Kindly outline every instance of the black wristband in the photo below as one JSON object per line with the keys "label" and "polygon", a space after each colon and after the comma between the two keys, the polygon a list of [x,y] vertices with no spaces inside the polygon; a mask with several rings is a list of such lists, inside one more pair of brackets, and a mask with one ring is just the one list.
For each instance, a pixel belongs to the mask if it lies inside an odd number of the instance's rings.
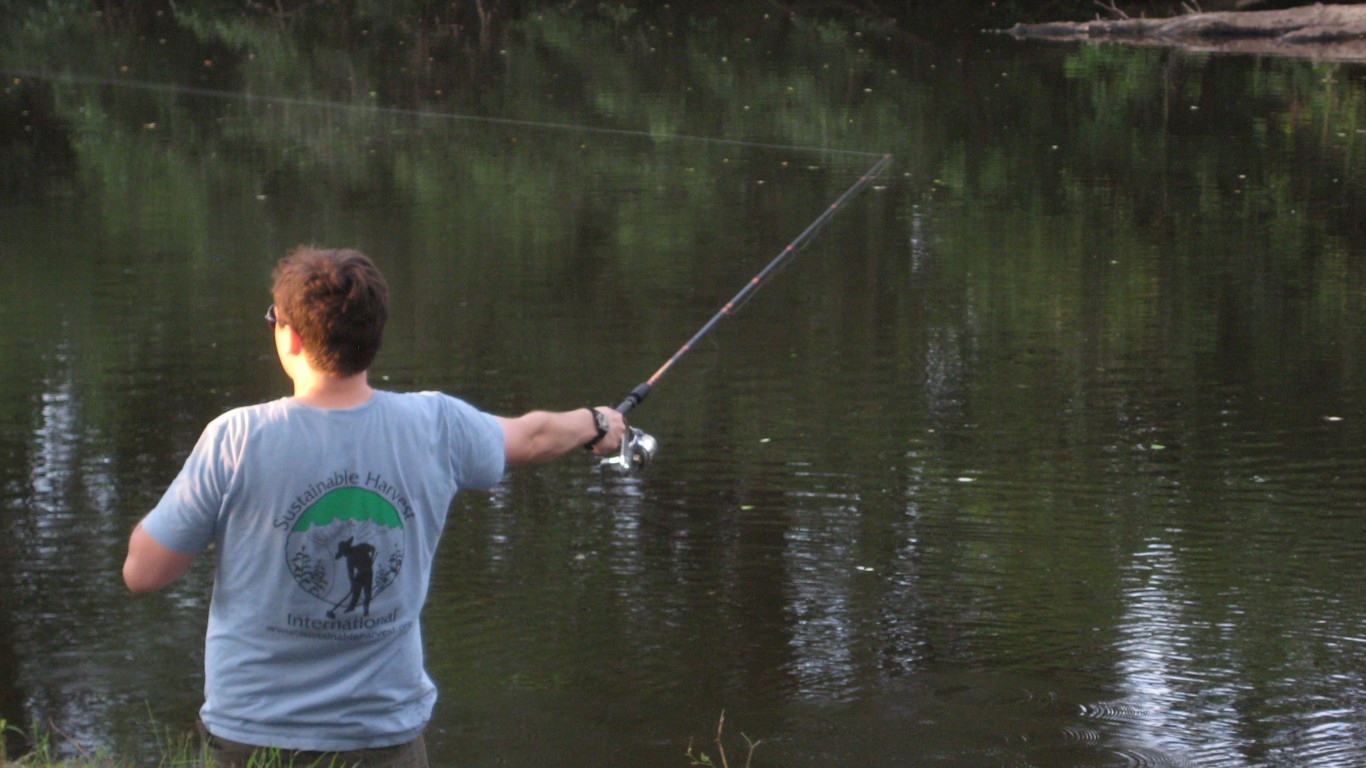
{"label": "black wristband", "polygon": [[583,445],[584,450],[590,450],[600,441],[605,437],[608,431],[608,421],[606,415],[594,408],[586,408],[592,414],[597,432],[595,437]]}

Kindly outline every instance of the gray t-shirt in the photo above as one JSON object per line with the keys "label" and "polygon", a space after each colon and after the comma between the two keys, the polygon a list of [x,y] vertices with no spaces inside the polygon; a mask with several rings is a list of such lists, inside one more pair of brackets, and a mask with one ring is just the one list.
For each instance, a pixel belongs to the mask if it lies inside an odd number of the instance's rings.
{"label": "gray t-shirt", "polygon": [[330,751],[386,746],[411,740],[430,718],[437,691],[424,670],[419,615],[426,596],[433,557],[452,498],[461,489],[489,489],[504,473],[504,437],[497,419],[441,392],[401,394],[378,391],[363,406],[341,410],[317,409],[285,399],[229,411],[209,424],[177,477],[142,526],[161,545],[181,553],[201,553],[211,542],[217,569],[206,634],[206,700],[200,716],[212,734],[243,743],[292,749]]}

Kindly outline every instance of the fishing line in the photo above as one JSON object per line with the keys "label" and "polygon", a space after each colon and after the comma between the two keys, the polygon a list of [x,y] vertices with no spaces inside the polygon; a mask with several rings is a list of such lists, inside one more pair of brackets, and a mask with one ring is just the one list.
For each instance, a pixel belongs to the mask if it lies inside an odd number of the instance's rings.
{"label": "fishing line", "polygon": [[428,120],[475,123],[542,130],[555,130],[601,135],[647,138],[659,141],[682,142],[764,149],[794,151],[853,157],[877,157],[881,153],[874,152],[734,139],[726,139],[686,134],[662,134],[636,129],[614,128],[465,114],[373,105],[367,106],[334,101],[263,95],[147,81],[28,70],[0,69],[11,78],[126,88],[151,92],[327,110],[348,111],[367,110],[380,115]]}
{"label": "fishing line", "polygon": [[[616,408],[625,415],[647,397],[655,385],[672,367],[725,318],[734,316],[771,277],[794,255],[806,247],[819,231],[861,191],[886,168],[892,159],[890,154],[884,154],[845,191],[762,269],[665,362],[653,375],[633,389]],[[624,473],[639,471],[652,460],[657,444],[653,437],[634,427],[630,427],[618,456],[604,460],[601,465],[614,467]]]}
{"label": "fishing line", "polygon": [[[325,110],[352,111],[367,110],[375,114],[413,119],[476,123],[529,129],[571,131],[589,134],[646,138],[654,140],[816,153],[834,156],[878,158],[872,165],[717,312],[652,375],[630,392],[617,408],[623,415],[643,401],[658,381],[725,318],[734,316],[767,281],[794,255],[803,249],[827,223],[891,163],[891,155],[874,152],[680,134],[661,134],[647,131],[463,114],[371,105],[365,106],[334,101],[253,94],[149,81],[28,70],[0,69],[17,83],[21,79],[27,79],[133,89],[143,91]],[[602,466],[613,466],[624,473],[639,471],[651,461],[657,446],[655,438],[635,427],[630,427],[618,456],[604,460]]]}

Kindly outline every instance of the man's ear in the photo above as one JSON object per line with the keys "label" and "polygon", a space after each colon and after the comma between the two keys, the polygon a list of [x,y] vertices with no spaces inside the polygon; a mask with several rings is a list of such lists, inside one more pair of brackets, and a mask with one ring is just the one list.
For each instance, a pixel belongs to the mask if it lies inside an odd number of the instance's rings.
{"label": "man's ear", "polygon": [[289,336],[288,345],[288,350],[291,355],[298,355],[302,354],[304,349],[302,340],[296,329],[291,325],[286,325]]}

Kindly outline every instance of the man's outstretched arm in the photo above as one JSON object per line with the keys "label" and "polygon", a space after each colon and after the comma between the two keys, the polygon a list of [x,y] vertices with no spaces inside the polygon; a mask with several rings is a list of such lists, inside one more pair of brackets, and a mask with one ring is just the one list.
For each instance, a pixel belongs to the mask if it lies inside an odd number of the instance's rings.
{"label": "man's outstretched arm", "polygon": [[[508,465],[533,464],[552,460],[581,447],[599,436],[596,421],[588,408],[559,412],[534,411],[515,418],[498,417],[504,431],[506,461]],[[595,409],[607,418],[607,432],[591,447],[595,455],[609,455],[619,450],[626,427],[623,415],[608,406],[600,406]]]}
{"label": "man's outstretched arm", "polygon": [[144,592],[156,590],[174,581],[184,574],[195,555],[176,552],[165,547],[152,538],[139,522],[130,538],[127,556],[123,568],[123,579],[132,592]]}

